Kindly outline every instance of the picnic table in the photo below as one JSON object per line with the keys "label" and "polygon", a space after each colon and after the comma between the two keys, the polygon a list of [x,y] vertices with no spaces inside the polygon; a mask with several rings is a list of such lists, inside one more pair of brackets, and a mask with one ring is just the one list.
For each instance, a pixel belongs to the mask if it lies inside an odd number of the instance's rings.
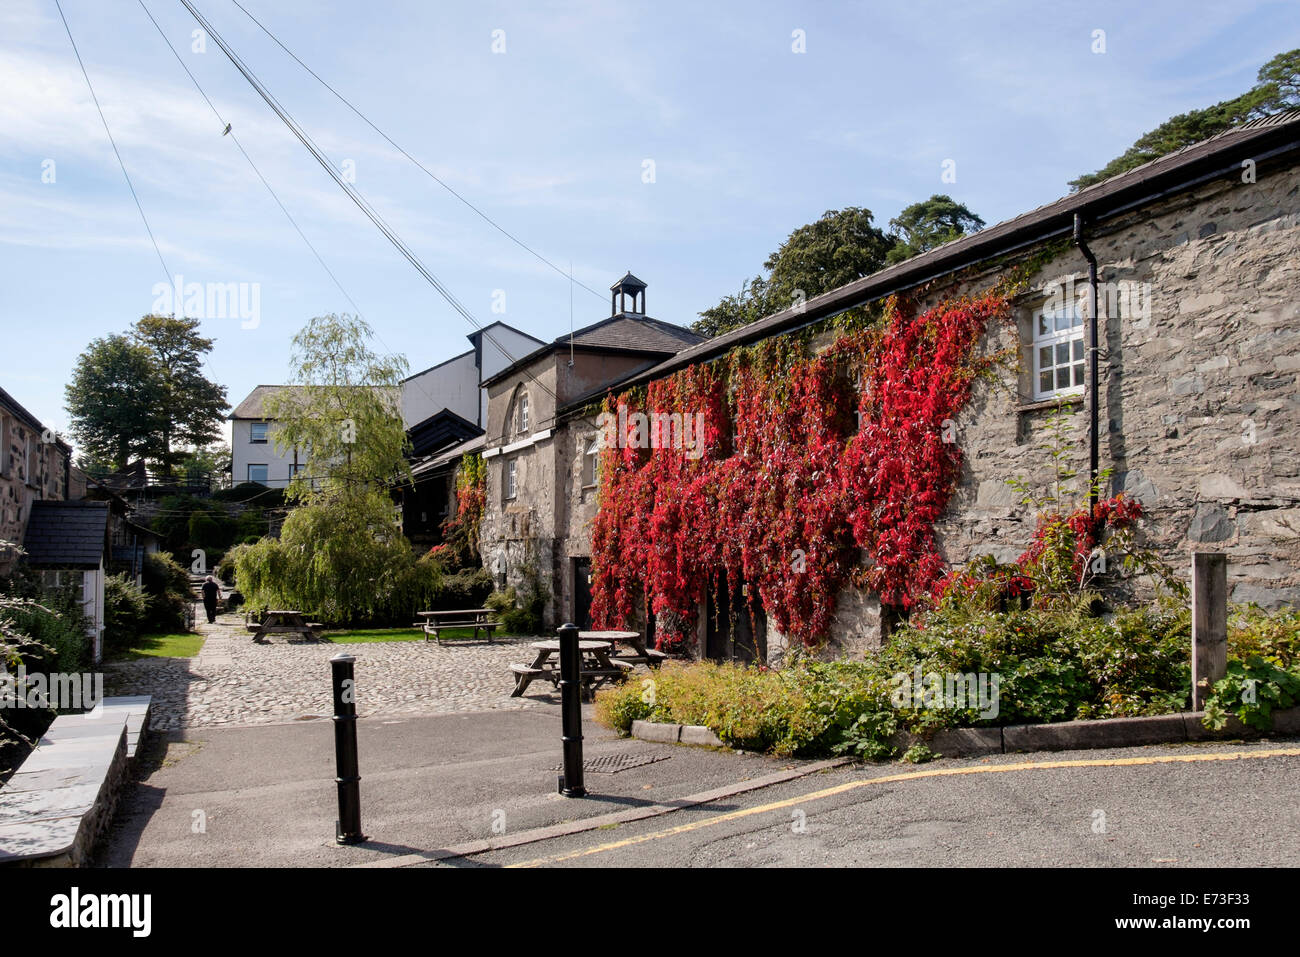
{"label": "picnic table", "polygon": [[640,633],[633,631],[602,630],[604,631],[579,631],[579,639],[610,642],[612,644],[623,644],[632,648],[632,653],[612,654],[612,659],[632,664],[644,664],[656,668],[669,656],[665,653],[654,649],[648,649]]}
{"label": "picnic table", "polygon": [[[632,669],[632,664],[611,657],[610,652],[612,645],[610,641],[580,640],[579,644],[583,698],[590,700],[596,689],[605,683],[623,679]],[[516,684],[511,697],[521,696],[532,681],[539,678],[551,681],[556,688],[562,676],[558,659],[560,644],[559,638],[533,642],[530,646],[537,651],[536,659],[529,665],[518,663],[510,665],[510,671],[515,677]]]}
{"label": "picnic table", "polygon": [[492,610],[485,608],[474,609],[423,611],[416,613],[425,620],[414,624],[425,632],[426,643],[432,636],[441,645],[443,641],[441,634],[442,629],[461,627],[472,627],[474,631],[474,639],[478,640],[480,628],[486,635],[489,643],[493,643],[495,630],[501,623],[489,619]]}
{"label": "picnic table", "polygon": [[266,637],[273,634],[297,635],[312,641],[318,641],[324,627],[322,623],[306,621],[305,615],[299,610],[268,610],[262,622],[258,624],[247,624],[246,628],[252,633],[254,642],[263,644]]}

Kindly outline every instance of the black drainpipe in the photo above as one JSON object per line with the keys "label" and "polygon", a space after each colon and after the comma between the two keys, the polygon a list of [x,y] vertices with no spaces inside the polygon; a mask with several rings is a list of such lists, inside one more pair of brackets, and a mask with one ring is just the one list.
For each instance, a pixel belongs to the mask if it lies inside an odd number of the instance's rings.
{"label": "black drainpipe", "polygon": [[1089,271],[1090,303],[1088,321],[1088,403],[1090,419],[1089,442],[1089,516],[1093,514],[1098,496],[1097,482],[1099,470],[1099,413],[1098,329],[1097,260],[1083,239],[1083,219],[1079,213],[1074,213],[1073,240],[1088,263]]}

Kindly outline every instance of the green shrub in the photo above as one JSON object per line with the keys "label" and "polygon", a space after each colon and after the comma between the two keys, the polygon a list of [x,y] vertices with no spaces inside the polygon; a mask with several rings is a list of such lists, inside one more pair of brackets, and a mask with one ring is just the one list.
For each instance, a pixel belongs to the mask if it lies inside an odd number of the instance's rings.
{"label": "green shrub", "polygon": [[1243,661],[1255,655],[1283,668],[1289,668],[1300,662],[1300,609],[1288,606],[1269,613],[1253,605],[1235,608],[1229,620],[1228,646],[1230,655]]}
{"label": "green shrub", "polygon": [[127,650],[144,631],[150,607],[149,597],[125,573],[106,577],[104,581],[104,647],[106,655]]}
{"label": "green shrub", "polygon": [[1258,655],[1252,655],[1246,661],[1232,660],[1228,662],[1225,677],[1214,685],[1210,699],[1206,703],[1204,723],[1207,727],[1218,729],[1225,727],[1229,716],[1235,714],[1245,725],[1266,731],[1272,728],[1272,713],[1275,709],[1292,707],[1300,702],[1300,669],[1292,670],[1282,668]]}
{"label": "green shrub", "polygon": [[485,606],[494,611],[502,626],[504,633],[512,635],[537,635],[542,632],[545,608],[550,596],[548,590],[534,577],[529,581],[528,589],[521,599],[514,586],[489,594],[484,601]]}
{"label": "green shrub", "polygon": [[142,627],[143,633],[171,632],[183,630],[187,619],[187,606],[192,602],[188,574],[182,566],[167,554],[161,553],[146,554],[141,575],[143,591],[149,596],[149,609]]}

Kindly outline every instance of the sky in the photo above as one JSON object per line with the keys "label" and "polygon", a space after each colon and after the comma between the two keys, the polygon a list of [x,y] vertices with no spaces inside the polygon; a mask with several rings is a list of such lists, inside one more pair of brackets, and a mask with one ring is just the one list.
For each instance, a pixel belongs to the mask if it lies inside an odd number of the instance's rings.
{"label": "sky", "polygon": [[[193,0],[199,10],[428,268],[483,325],[499,319],[545,341],[609,315],[608,287],[628,269],[647,283],[647,313],[684,326],[752,276],[792,230],[834,208],[867,207],[883,228],[905,205],[946,192],[993,224],[1067,194],[1067,180],[1101,166],[1166,117],[1243,93],[1269,57],[1300,45],[1300,3],[1288,2],[1003,2],[723,3],[481,2],[240,0],[279,40],[439,178],[557,267],[558,273],[479,218],[347,109],[252,23],[232,0]],[[473,325],[445,302],[347,198],[176,0],[142,0],[345,292],[341,292],[237,149],[136,0],[60,0],[166,266],[159,261],[82,77],[54,0],[5,0],[0,7],[0,385],[50,428],[68,430],[63,387],[90,340],[118,332],[165,301],[164,284],[244,290],[245,317],[199,313],[215,346],[206,367],[236,405],[256,384],[287,381],[292,336],[317,314],[359,311],[374,330],[376,351],[403,355],[413,373],[466,350]]]}

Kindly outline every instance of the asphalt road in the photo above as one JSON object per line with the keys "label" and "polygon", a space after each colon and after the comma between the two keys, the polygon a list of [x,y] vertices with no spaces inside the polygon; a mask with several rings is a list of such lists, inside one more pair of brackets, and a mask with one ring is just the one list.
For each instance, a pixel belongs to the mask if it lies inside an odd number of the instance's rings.
{"label": "asphalt road", "polygon": [[1295,835],[1300,832],[1300,739],[1273,739],[1255,743],[1214,743],[1119,750],[1000,756],[915,766],[894,764],[837,769],[658,818],[424,866],[652,866],[656,867],[891,866],[960,867],[967,866],[1276,867],[1300,865]]}

